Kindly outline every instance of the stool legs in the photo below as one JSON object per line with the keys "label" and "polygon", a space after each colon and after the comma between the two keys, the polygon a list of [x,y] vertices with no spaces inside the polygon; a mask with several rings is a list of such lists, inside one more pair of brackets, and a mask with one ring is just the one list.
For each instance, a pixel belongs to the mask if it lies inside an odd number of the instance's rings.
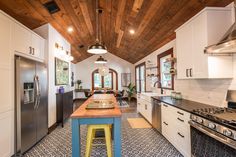
{"label": "stool legs", "polygon": [[86,150],[85,157],[90,157],[92,144],[93,140],[93,136],[92,138],[93,134],[93,130],[92,127],[88,126],[87,139],[86,146]]}
{"label": "stool legs", "polygon": [[112,146],[111,141],[111,131],[109,126],[104,129],[105,133],[105,137],[107,150],[107,155],[108,157],[112,157],[112,148],[111,144]]}

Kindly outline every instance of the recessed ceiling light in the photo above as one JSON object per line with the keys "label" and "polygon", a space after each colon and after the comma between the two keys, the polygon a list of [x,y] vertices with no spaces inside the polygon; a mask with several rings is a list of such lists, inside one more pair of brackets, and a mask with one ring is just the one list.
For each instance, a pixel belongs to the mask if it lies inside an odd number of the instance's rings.
{"label": "recessed ceiling light", "polygon": [[129,30],[130,34],[134,34],[136,32],[132,29]]}
{"label": "recessed ceiling light", "polygon": [[67,28],[67,31],[70,33],[74,31],[72,30],[74,30],[72,26],[71,26]]}

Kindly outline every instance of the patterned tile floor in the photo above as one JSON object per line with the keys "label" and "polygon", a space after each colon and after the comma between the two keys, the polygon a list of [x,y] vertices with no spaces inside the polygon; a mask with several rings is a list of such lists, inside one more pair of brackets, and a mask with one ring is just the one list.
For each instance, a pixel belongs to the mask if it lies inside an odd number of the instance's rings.
{"label": "patterned tile floor", "polygon": [[[127,118],[134,117],[139,117],[138,113],[123,113],[122,116],[122,157],[183,157],[165,138],[153,129],[132,129],[128,123]],[[24,155],[24,157],[67,157],[71,156],[71,129],[70,122],[67,122],[63,128],[59,127],[55,129],[52,133],[47,136],[42,140],[35,146]],[[93,146],[91,157],[106,157],[106,146]],[[82,157],[85,152],[85,148],[87,127],[85,125],[81,127],[82,149],[81,151]],[[105,141],[97,140],[96,139],[95,143],[102,143]]]}

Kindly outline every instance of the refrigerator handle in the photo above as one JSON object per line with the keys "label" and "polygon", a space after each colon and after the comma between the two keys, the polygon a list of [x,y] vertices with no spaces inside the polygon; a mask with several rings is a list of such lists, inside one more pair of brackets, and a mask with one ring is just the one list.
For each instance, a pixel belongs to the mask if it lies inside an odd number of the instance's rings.
{"label": "refrigerator handle", "polygon": [[40,90],[40,85],[38,75],[37,77],[37,91],[38,89],[37,94],[37,107],[35,108],[38,108],[40,104],[41,91]]}
{"label": "refrigerator handle", "polygon": [[37,81],[37,77],[35,74],[34,81],[34,101],[35,99],[34,104],[34,109],[38,108],[37,107],[38,101],[38,88]]}

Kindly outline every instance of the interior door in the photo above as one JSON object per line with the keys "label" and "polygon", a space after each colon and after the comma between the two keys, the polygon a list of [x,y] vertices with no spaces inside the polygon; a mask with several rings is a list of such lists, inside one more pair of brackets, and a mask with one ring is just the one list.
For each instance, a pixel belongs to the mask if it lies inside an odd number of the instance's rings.
{"label": "interior door", "polygon": [[17,149],[21,150],[22,153],[29,149],[31,147],[36,143],[36,122],[34,106],[35,108],[34,98],[35,100],[34,93],[34,89],[35,85],[34,81],[35,71],[35,64],[33,61],[19,57],[17,58],[16,59],[16,78],[17,84],[16,82],[17,100],[17,106],[16,104],[17,112]]}
{"label": "interior door", "polygon": [[46,65],[39,63],[37,63],[36,66],[36,76],[38,76],[38,82],[40,95],[38,97],[38,103],[36,108],[36,112],[37,130],[37,141],[38,141],[44,137],[47,134],[48,130],[48,104],[47,87],[47,72]]}

